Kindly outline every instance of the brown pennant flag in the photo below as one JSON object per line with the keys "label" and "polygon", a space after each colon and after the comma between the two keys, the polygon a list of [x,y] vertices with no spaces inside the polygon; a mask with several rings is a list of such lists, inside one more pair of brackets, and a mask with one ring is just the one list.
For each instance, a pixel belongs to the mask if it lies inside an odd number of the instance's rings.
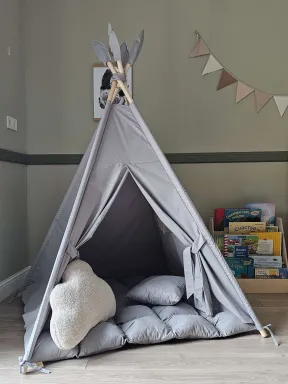
{"label": "brown pennant flag", "polygon": [[224,69],[223,68],[221,75],[217,88],[217,90],[220,90],[238,81],[237,80],[236,78],[235,78],[228,72]]}
{"label": "brown pennant flag", "polygon": [[239,81],[238,81],[237,85],[236,96],[236,103],[240,102],[242,100],[252,93],[254,90],[253,88]]}
{"label": "brown pennant flag", "polygon": [[206,55],[210,54],[210,51],[204,42],[200,37],[196,44],[192,50],[190,54],[190,58],[198,57],[199,56]]}
{"label": "brown pennant flag", "polygon": [[262,92],[261,91],[255,90],[255,101],[256,109],[257,113],[265,106],[272,97],[273,95]]}

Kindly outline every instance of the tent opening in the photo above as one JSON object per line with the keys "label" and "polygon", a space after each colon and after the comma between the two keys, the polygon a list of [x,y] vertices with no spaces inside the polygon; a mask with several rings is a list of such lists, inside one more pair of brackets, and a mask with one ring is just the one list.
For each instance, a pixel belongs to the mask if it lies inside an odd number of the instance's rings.
{"label": "tent opening", "polygon": [[174,275],[183,276],[182,254],[185,247],[172,232],[168,230],[158,217],[137,186],[130,174],[129,174],[120,189],[108,212],[90,240],[79,248],[80,258],[89,263],[95,273],[100,277],[107,279],[122,279],[139,277],[143,278],[155,275]]}

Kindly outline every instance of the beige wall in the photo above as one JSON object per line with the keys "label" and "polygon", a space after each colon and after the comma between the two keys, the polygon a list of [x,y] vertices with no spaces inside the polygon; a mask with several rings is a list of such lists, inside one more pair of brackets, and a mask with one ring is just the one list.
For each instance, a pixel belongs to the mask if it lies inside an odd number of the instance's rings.
{"label": "beige wall", "polygon": [[[25,106],[24,68],[23,58],[24,40],[22,33],[22,10],[20,7],[20,0],[0,0],[0,24],[1,28],[0,39],[0,120],[0,147],[8,149],[22,152],[26,150]],[[18,119],[18,132],[6,129],[6,118],[7,114]],[[8,55],[7,47],[10,47],[11,55]]]}
{"label": "beige wall", "polygon": [[[286,0],[247,0],[145,0],[100,1],[90,0],[26,0],[25,19],[25,56],[27,91],[27,147],[29,153],[79,153],[84,151],[90,137],[97,125],[92,119],[92,66],[96,59],[91,47],[91,40],[97,38],[107,42],[107,22],[111,22],[120,39],[127,39],[129,44],[141,29],[145,28],[145,43],[134,72],[134,95],[139,108],[164,152],[278,151],[288,149],[287,115],[281,120],[273,101],[259,114],[255,114],[252,96],[235,106],[235,86],[216,92],[219,72],[203,77],[201,72],[205,64],[205,58],[188,59],[189,52],[195,43],[194,30],[198,30],[212,50],[231,71],[244,81],[267,92],[288,93],[287,73],[288,53],[286,49],[288,32],[287,16],[288,4]],[[213,208],[220,205],[233,206],[250,200],[275,200],[280,214],[287,215],[287,184],[288,164],[273,164],[195,165],[180,165],[174,168],[205,219],[212,213]],[[55,171],[44,166],[28,170],[28,199],[30,242],[30,255],[34,256],[56,208],[55,202],[61,200],[65,187],[58,184],[63,174],[64,185],[72,176],[69,166],[54,167]],[[46,176],[46,185],[53,190],[48,200],[39,196]]]}
{"label": "beige wall", "polygon": [[[26,148],[25,111],[25,95],[24,78],[22,26],[20,0],[0,0],[0,36],[0,148],[23,152]],[[0,282],[9,276],[20,270],[27,265],[28,261],[27,250],[27,199],[26,176],[26,166],[9,163],[0,162]],[[5,128],[7,115],[16,117],[18,121],[18,133]],[[9,57],[7,50],[8,45],[12,51]]]}

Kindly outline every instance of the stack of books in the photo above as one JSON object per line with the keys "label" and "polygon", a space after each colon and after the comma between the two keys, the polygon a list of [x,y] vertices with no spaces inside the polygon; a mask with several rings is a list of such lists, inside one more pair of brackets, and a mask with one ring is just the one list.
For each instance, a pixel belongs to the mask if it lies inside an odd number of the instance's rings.
{"label": "stack of books", "polygon": [[287,272],[287,268],[283,263],[281,246],[282,242],[282,233],[275,224],[275,203],[254,203],[245,205],[243,208],[219,208],[215,209],[214,224],[214,234],[216,243],[234,274],[238,278],[288,278]]}

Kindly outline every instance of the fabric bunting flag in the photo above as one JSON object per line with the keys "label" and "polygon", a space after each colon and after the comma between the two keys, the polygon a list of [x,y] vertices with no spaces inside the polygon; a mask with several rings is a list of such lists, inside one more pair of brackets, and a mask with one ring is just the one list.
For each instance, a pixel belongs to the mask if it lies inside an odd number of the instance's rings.
{"label": "fabric bunting flag", "polygon": [[223,69],[217,88],[217,90],[223,89],[224,88],[238,81],[237,80],[236,78],[235,78],[228,72],[224,69]]}
{"label": "fabric bunting flag", "polygon": [[198,57],[201,56],[210,54],[210,51],[204,42],[200,37],[196,44],[192,50],[190,54],[190,58]]}
{"label": "fabric bunting flag", "polygon": [[242,100],[252,93],[254,90],[253,88],[239,81],[238,81],[236,93],[236,103],[240,102]]}
{"label": "fabric bunting flag", "polygon": [[272,95],[261,91],[255,90],[255,101],[256,109],[257,113],[265,106],[272,97]]}
{"label": "fabric bunting flag", "polygon": [[273,96],[277,107],[281,117],[283,117],[284,114],[288,106],[288,96],[276,95],[278,96]]}
{"label": "fabric bunting flag", "polygon": [[223,69],[223,66],[217,61],[213,55],[210,55],[205,67],[202,73],[202,75],[208,74],[214,72],[218,70]]}
{"label": "fabric bunting flag", "polygon": [[237,83],[235,99],[236,104],[243,100],[250,95],[254,93],[256,112],[258,113],[267,105],[269,101],[273,98],[277,107],[279,113],[282,118],[288,108],[288,95],[275,95],[255,89],[247,84],[241,81],[224,67],[218,59],[217,59],[203,40],[198,32],[196,30],[197,42],[190,54],[190,57],[193,58],[206,55],[209,55],[208,59],[202,73],[204,75],[212,73],[221,70],[221,73],[217,87],[217,90],[220,90],[232,84]]}

